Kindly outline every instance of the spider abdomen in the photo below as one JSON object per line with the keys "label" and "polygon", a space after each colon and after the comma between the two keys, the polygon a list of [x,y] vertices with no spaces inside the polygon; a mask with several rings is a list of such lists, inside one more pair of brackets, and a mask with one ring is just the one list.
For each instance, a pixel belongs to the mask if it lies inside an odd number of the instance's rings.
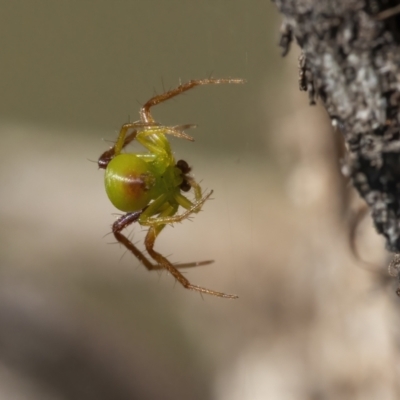
{"label": "spider abdomen", "polygon": [[153,197],[154,188],[156,179],[151,169],[150,164],[134,154],[120,154],[112,159],[107,166],[105,174],[105,186],[108,197],[114,206],[120,210],[126,212],[132,212],[140,210],[147,206]]}

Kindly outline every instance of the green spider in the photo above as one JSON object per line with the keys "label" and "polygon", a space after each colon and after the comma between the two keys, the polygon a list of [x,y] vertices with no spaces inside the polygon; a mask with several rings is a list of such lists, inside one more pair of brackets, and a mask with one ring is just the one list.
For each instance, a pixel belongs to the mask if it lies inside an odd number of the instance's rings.
{"label": "green spider", "polygon": [[[182,160],[176,162],[166,134],[193,141],[193,138],[186,134],[184,130],[195,126],[191,124],[171,127],[161,125],[155,121],[150,112],[150,108],[197,86],[213,84],[239,84],[245,82],[240,79],[203,79],[201,80],[192,80],[160,95],[155,96],[145,103],[139,112],[140,120],[136,122],[124,124],[121,128],[118,138],[114,146],[102,154],[98,161],[98,167],[105,170],[105,186],[108,197],[114,206],[126,214],[117,219],[112,226],[112,231],[117,241],[122,244],[138,258],[148,270],[155,270],[164,269],[170,272],[173,276],[184,288],[220,297],[234,299],[239,296],[226,294],[191,284],[178,270],[179,267],[188,267],[207,264],[211,261],[178,265],[174,266],[167,258],[154,250],[154,246],[156,238],[167,224],[173,224],[187,219],[191,214],[199,212],[205,202],[211,195],[212,191],[203,196],[201,187],[189,174],[191,169],[186,161]],[[134,222],[150,227],[145,239],[145,247],[149,255],[157,264],[152,263],[121,231]],[[134,140],[138,141],[148,151],[143,153],[122,153],[123,149]],[[191,188],[194,192],[195,202],[190,201],[182,192],[188,192]],[[177,214],[180,206],[186,210],[181,214]]]}

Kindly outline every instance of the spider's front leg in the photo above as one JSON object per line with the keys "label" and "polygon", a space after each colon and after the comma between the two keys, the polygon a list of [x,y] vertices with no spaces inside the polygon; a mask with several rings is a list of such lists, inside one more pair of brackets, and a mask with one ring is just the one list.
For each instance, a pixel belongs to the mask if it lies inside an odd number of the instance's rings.
{"label": "spider's front leg", "polygon": [[144,123],[150,123],[155,122],[150,112],[151,107],[157,105],[191,89],[198,86],[214,84],[242,84],[246,82],[242,79],[217,79],[209,78],[205,79],[192,80],[180,85],[174,89],[168,91],[162,94],[155,96],[146,102],[139,112],[141,121]]}
{"label": "spider's front leg", "polygon": [[101,155],[98,160],[98,167],[101,169],[106,169],[110,161],[116,156],[120,154],[122,149],[124,148],[135,139],[140,129],[148,127],[155,127],[159,125],[155,122],[151,123],[145,123],[138,121],[139,122],[127,123],[121,127],[119,135],[115,145]]}
{"label": "spider's front leg", "polygon": [[233,299],[239,298],[237,295],[233,295],[227,294],[191,284],[189,280],[184,277],[177,269],[177,268],[168,261],[168,259],[163,256],[159,253],[154,250],[154,246],[156,238],[158,234],[164,226],[159,226],[157,227],[151,226],[146,236],[145,243],[146,249],[148,253],[155,261],[169,272],[184,288],[202,293],[224,298]]}
{"label": "spider's front leg", "polygon": [[[134,140],[138,132],[136,123],[127,123],[129,124],[124,124],[121,128],[119,136],[115,145],[101,155],[98,160],[98,167],[101,169],[106,169],[109,163],[115,156],[119,154],[124,147]],[[127,135],[129,129],[133,130]]]}

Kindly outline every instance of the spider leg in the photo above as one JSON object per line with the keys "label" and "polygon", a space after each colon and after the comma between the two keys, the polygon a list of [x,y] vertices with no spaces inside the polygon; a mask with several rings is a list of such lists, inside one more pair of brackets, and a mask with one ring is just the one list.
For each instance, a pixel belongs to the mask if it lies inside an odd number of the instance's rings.
{"label": "spider leg", "polygon": [[246,82],[241,79],[211,79],[192,80],[175,88],[164,93],[153,97],[145,103],[139,112],[140,116],[140,120],[144,123],[148,123],[155,122],[150,112],[151,107],[159,104],[180,94],[189,90],[197,86],[213,84],[240,84]]}
{"label": "spider leg", "polygon": [[184,129],[187,129],[192,128],[197,126],[193,124],[187,124],[183,125],[170,127],[166,126],[161,126],[151,127],[140,132],[141,136],[144,137],[156,134],[168,134],[176,137],[185,139],[190,141],[194,141],[193,137],[192,137],[184,132]]}
{"label": "spider leg", "polygon": [[184,288],[202,293],[224,298],[235,299],[239,296],[227,294],[191,284],[190,281],[183,276],[174,265],[173,265],[163,256],[159,253],[154,250],[154,246],[157,235],[161,231],[164,226],[155,227],[151,226],[146,236],[145,243],[146,249],[148,253],[155,261],[169,272]]}
{"label": "spider leg", "polygon": [[131,123],[127,123],[122,126],[117,140],[115,145],[101,155],[98,160],[98,167],[105,170],[108,164],[116,155],[120,154],[121,150],[125,147],[135,139],[138,133],[140,128],[142,128],[154,126],[158,126],[158,124],[154,122],[152,123],[144,123],[140,121]]}
{"label": "spider leg", "polygon": [[[154,270],[158,270],[165,269],[163,265],[157,264],[153,264],[126,236],[121,233],[122,230],[133,223],[138,221],[142,211],[137,211],[139,212],[128,213],[122,216],[116,220],[112,226],[112,231],[116,240],[127,248],[149,271]],[[178,268],[189,268],[199,266],[207,265],[213,263],[213,260],[206,260],[206,261],[186,263],[176,264],[175,267]]]}
{"label": "spider leg", "polygon": [[126,236],[121,233],[122,230],[133,223],[138,221],[139,218],[143,211],[138,211],[136,212],[128,213],[122,216],[115,221],[112,226],[112,231],[117,241],[125,246],[131,253],[135,255],[138,260],[149,270],[157,269],[153,267],[155,267],[146,257]]}
{"label": "spider leg", "polygon": [[164,226],[167,224],[171,224],[181,222],[189,217],[191,214],[199,212],[207,199],[212,195],[213,191],[211,191],[197,202],[193,204],[184,196],[179,193],[173,197],[179,202],[177,203],[187,209],[182,214],[174,215],[161,215],[157,217],[153,217],[146,215],[146,213],[143,214],[140,219],[140,224],[144,226],[150,226],[155,227],[160,226]]}
{"label": "spider leg", "polygon": [[[214,263],[214,260],[206,260],[202,261],[185,263],[180,263],[172,264],[176,267],[175,268],[183,269],[181,268],[190,268],[200,266],[208,265]],[[159,265],[157,265],[159,269],[164,269],[164,267]]]}
{"label": "spider leg", "polygon": [[202,191],[200,186],[193,178],[189,176],[185,176],[185,178],[186,180],[193,189],[194,191],[196,201],[200,201],[202,197]]}

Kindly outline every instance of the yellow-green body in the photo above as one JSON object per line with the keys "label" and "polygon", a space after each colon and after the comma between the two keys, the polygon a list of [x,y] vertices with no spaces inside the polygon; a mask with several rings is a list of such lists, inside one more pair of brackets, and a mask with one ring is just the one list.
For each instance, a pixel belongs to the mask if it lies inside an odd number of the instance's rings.
{"label": "yellow-green body", "polygon": [[[165,134],[170,134],[180,137],[191,138],[182,132],[173,128],[160,126],[148,126],[138,129],[135,139],[147,149],[148,153],[121,153],[126,136],[132,124],[126,124],[122,128],[115,147],[115,155],[106,167],[105,176],[105,186],[107,195],[114,206],[123,212],[134,212],[143,210],[139,223],[146,225],[153,225],[147,220],[157,214],[161,215],[157,219],[164,217],[168,218],[176,213],[180,205],[187,209],[193,208],[193,203],[181,194],[180,186],[183,181],[182,171],[176,166],[176,162]],[[194,187],[196,198],[201,198],[201,190],[197,183]]]}

